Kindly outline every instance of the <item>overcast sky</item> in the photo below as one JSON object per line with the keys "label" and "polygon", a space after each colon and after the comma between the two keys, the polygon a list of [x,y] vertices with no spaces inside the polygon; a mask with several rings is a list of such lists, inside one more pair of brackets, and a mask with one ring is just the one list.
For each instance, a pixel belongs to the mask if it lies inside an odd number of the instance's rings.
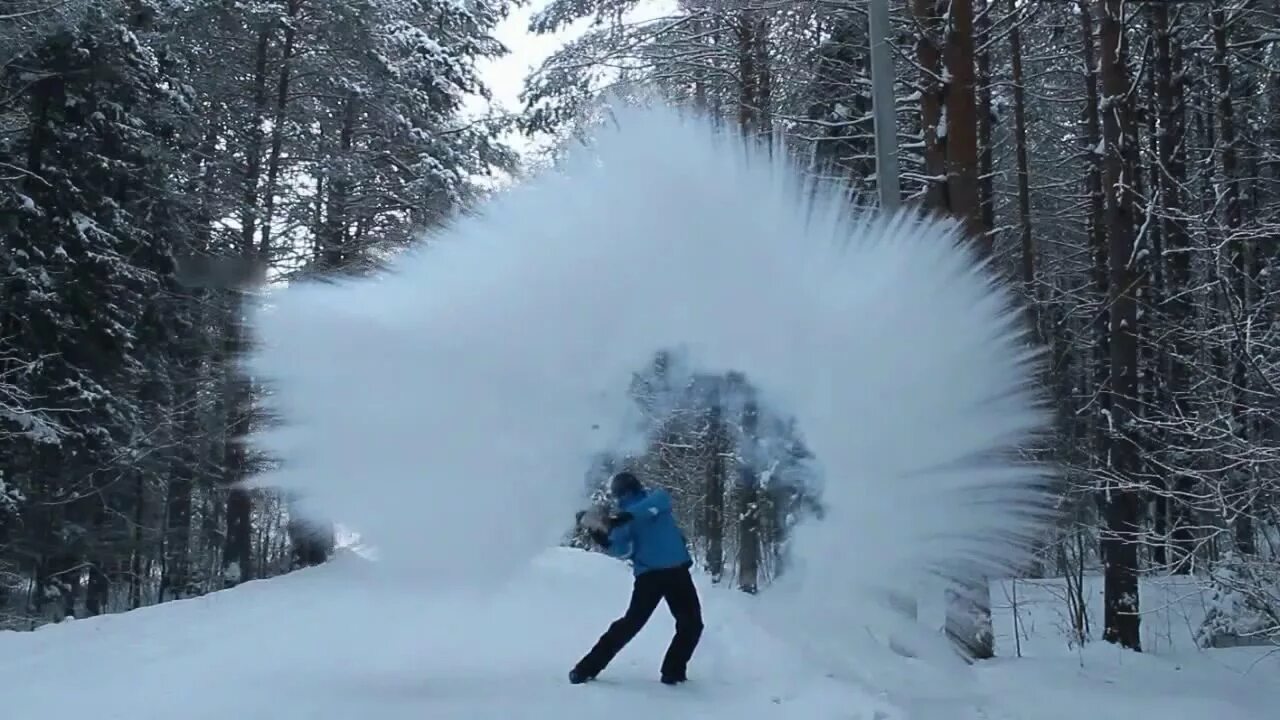
{"label": "overcast sky", "polygon": [[[497,27],[495,37],[510,50],[508,55],[493,61],[483,61],[478,64],[482,78],[494,96],[491,109],[479,98],[473,97],[466,105],[466,114],[473,115],[516,113],[522,109],[519,97],[526,76],[540,66],[542,62],[565,42],[581,34],[590,27],[591,18],[580,19],[564,30],[555,34],[537,35],[528,32],[529,21],[533,14],[546,6],[550,0],[529,0],[527,5],[512,9],[507,19]],[[639,0],[633,8],[622,17],[629,22],[643,22],[667,16],[676,9],[676,0]],[[521,134],[513,133],[505,138],[519,152],[526,153],[537,147],[533,141]]]}
{"label": "overcast sky", "polygon": [[[497,29],[495,35],[511,52],[498,60],[483,60],[478,65],[482,78],[493,95],[492,111],[497,114],[519,112],[521,108],[519,97],[525,77],[536,68],[567,39],[574,36],[578,27],[585,26],[586,22],[576,23],[573,30],[550,35],[534,35],[527,30],[531,16],[547,4],[547,0],[531,0],[530,4],[512,9],[511,14]],[[489,110],[482,99],[473,97],[467,105],[467,114],[486,114]],[[531,149],[530,139],[516,133],[507,138],[521,153]]]}
{"label": "overcast sky", "polygon": [[518,95],[522,87],[524,77],[560,46],[572,34],[536,35],[528,32],[527,28],[532,14],[546,5],[546,0],[534,0],[526,6],[515,8],[506,20],[497,28],[496,38],[510,49],[510,54],[495,61],[486,61],[481,66],[485,79],[494,95],[496,102],[512,111],[519,110]]}

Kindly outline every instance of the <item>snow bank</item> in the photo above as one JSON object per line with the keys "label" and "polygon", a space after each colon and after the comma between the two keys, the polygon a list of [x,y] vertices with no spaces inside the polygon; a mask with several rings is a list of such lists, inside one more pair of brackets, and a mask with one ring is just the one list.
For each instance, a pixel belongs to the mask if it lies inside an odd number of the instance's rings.
{"label": "snow bank", "polygon": [[1008,294],[990,282],[950,225],[911,217],[855,218],[840,188],[809,186],[786,164],[705,123],[664,110],[625,110],[561,168],[507,192],[400,258],[392,271],[374,280],[302,284],[272,295],[252,322],[261,345],[248,360],[249,370],[273,388],[268,403],[286,422],[256,441],[285,462],[260,482],[304,492],[312,511],[354,526],[393,565],[432,578],[438,587],[494,587],[517,572],[566,531],[592,453],[635,440],[626,394],[630,378],[661,348],[683,348],[702,371],[742,370],[772,406],[793,413],[825,472],[826,520],[803,527],[796,544],[800,566],[760,609],[780,632],[845,649],[872,624],[884,629],[899,621],[883,604],[887,593],[912,593],[937,574],[1000,573],[1037,531],[1047,503],[1040,470],[1011,462],[1008,453],[1046,423],[1031,390],[1031,358]]}

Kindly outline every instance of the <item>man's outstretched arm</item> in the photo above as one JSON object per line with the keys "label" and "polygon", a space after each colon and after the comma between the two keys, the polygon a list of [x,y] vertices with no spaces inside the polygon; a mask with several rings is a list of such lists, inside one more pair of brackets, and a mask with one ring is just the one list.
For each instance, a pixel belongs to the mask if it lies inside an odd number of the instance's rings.
{"label": "man's outstretched arm", "polygon": [[611,530],[608,535],[607,542],[604,546],[605,551],[612,556],[621,559],[626,559],[631,556],[633,549],[633,541],[630,526],[622,525]]}

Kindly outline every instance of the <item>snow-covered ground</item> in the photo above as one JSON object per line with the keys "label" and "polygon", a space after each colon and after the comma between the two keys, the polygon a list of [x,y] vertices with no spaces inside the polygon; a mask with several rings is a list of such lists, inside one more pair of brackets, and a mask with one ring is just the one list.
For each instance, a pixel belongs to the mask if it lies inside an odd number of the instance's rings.
{"label": "snow-covered ground", "polygon": [[[993,627],[1002,654],[1053,655],[1071,634],[1067,584],[1062,578],[1008,580],[992,583]],[[1194,576],[1165,576],[1153,575],[1140,579],[1141,641],[1144,652],[1160,654],[1182,653],[1196,650],[1198,633],[1213,602],[1212,593],[1202,578]],[[1101,574],[1085,574],[1083,581],[1089,636],[1094,639],[1101,639],[1105,584]]]}
{"label": "snow-covered ground", "polygon": [[[199,598],[47,627],[32,633],[0,633],[0,715],[11,720],[93,716],[96,720],[305,719],[610,720],[803,718],[807,720],[964,720],[1133,720],[1137,718],[1239,720],[1272,719],[1280,702],[1280,658],[1255,649],[1193,652],[1172,656],[1142,656],[1097,643],[1078,654],[1041,636],[1035,658],[995,660],[959,672],[920,665],[913,670],[918,683],[887,694],[855,677],[831,677],[825,668],[802,659],[799,646],[765,631],[753,619],[755,598],[700,582],[708,626],[686,686],[671,689],[657,682],[656,669],[672,628],[662,609],[596,684],[570,686],[566,670],[624,606],[631,581],[626,566],[600,555],[567,549],[549,550],[502,590],[471,593],[445,592],[424,579],[391,578],[376,564],[345,553],[329,565]],[[861,659],[868,677],[889,661],[886,654]]]}

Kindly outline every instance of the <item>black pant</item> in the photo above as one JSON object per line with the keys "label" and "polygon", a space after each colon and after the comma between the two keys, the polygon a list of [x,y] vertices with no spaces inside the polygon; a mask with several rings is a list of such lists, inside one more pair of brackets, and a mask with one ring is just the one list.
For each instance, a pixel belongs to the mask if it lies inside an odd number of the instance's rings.
{"label": "black pant", "polygon": [[624,616],[613,622],[586,656],[579,661],[575,670],[588,677],[596,677],[616,655],[645,625],[660,601],[664,599],[675,620],[676,630],[662,663],[661,672],[663,677],[681,679],[685,677],[687,665],[699,641],[703,628],[699,598],[687,565],[680,567],[646,572],[636,577],[629,606]]}

